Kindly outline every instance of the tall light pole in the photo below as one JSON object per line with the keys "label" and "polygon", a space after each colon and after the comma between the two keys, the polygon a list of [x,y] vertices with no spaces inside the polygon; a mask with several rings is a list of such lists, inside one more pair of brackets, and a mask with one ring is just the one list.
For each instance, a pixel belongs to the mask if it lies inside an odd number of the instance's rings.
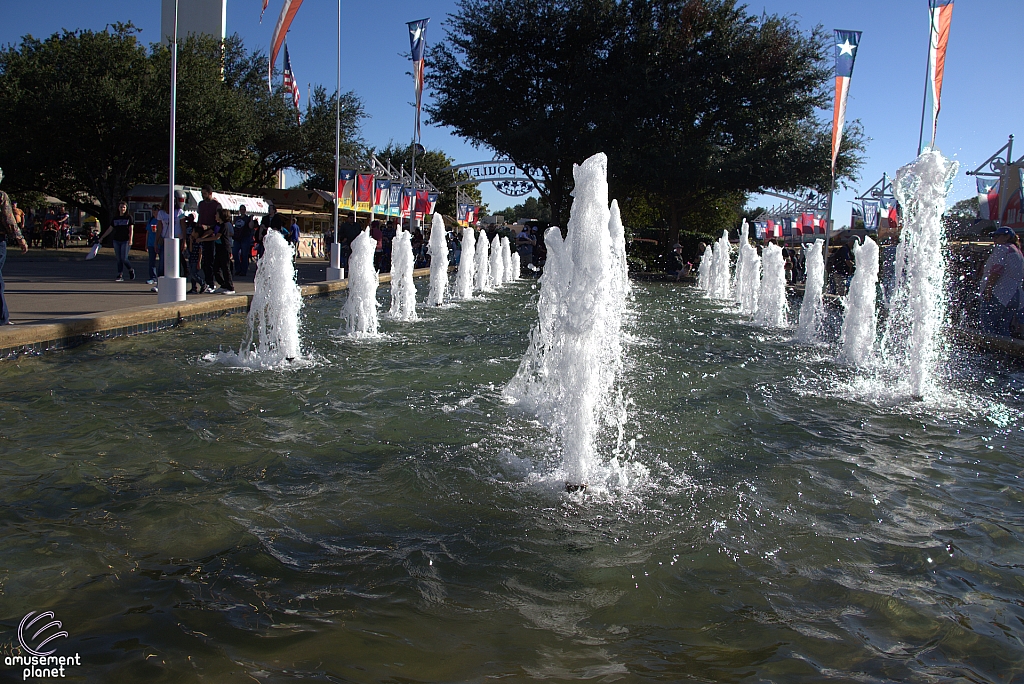
{"label": "tall light pole", "polygon": [[177,200],[175,194],[176,138],[176,90],[177,68],[177,32],[179,1],[175,0],[171,52],[170,144],[168,194],[168,210],[170,230],[169,237],[165,237],[163,261],[164,275],[158,279],[158,303],[167,303],[185,301],[186,297],[185,278],[179,277],[180,242],[177,236],[179,229],[179,222],[177,216]]}
{"label": "tall light pole", "polygon": [[337,65],[336,114],[335,172],[334,183],[335,197],[333,217],[334,229],[333,245],[331,251],[330,266],[327,270],[326,280],[330,281],[344,279],[344,271],[341,267],[339,235],[339,216],[340,194],[339,190],[340,172],[340,98],[341,76],[341,0],[338,0]]}

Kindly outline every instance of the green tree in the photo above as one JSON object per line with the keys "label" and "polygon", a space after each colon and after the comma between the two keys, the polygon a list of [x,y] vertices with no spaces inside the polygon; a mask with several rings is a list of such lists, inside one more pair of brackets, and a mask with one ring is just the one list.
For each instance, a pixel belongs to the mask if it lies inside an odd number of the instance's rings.
{"label": "green tree", "polygon": [[504,210],[495,212],[496,214],[504,216],[505,221],[509,223],[513,223],[521,219],[535,219],[550,223],[551,221],[551,214],[550,207],[547,203],[544,198],[538,199],[534,197],[527,197],[523,203],[508,207]]}

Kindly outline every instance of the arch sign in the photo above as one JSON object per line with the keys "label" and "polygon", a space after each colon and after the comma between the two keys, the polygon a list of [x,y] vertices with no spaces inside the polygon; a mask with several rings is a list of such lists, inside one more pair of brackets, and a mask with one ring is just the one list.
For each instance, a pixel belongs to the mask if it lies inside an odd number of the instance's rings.
{"label": "arch sign", "polygon": [[510,197],[521,197],[533,191],[537,187],[529,168],[525,169],[506,159],[492,160],[455,165],[445,168],[456,176],[456,187],[466,185],[487,182],[491,182],[498,191]]}

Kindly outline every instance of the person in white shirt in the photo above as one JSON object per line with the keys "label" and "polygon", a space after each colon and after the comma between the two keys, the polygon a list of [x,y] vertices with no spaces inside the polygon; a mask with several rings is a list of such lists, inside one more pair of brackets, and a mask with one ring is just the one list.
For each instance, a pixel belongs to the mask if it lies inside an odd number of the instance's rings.
{"label": "person in white shirt", "polygon": [[[179,191],[175,191],[175,203],[176,207],[174,212],[173,231],[171,219],[168,210],[168,201],[164,201],[157,216],[160,228],[160,238],[157,245],[157,250],[160,262],[158,272],[162,276],[171,274],[165,274],[164,269],[165,260],[164,255],[164,240],[171,238],[182,238],[181,221],[184,215],[183,208],[186,197]],[[155,286],[150,290],[155,292],[159,289]]]}
{"label": "person in white shirt", "polygon": [[1016,233],[1010,228],[1004,226],[997,229],[993,234],[994,245],[992,253],[985,264],[979,292],[981,299],[981,322],[983,330],[988,333],[1007,336],[1011,335],[1011,326],[1021,307],[1024,296],[1022,285],[1024,278],[1024,256],[1020,249]]}

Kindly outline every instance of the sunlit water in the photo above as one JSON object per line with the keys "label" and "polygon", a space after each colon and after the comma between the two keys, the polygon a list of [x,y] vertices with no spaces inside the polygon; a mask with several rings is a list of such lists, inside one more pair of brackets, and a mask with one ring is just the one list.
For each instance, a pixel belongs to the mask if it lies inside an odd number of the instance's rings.
{"label": "sunlit water", "polygon": [[559,466],[546,431],[504,403],[499,392],[516,371],[536,315],[536,282],[528,280],[462,304],[425,310],[415,326],[383,320],[379,340],[353,340],[335,335],[344,295],[307,301],[302,313],[302,338],[319,365],[285,371],[251,372],[205,363],[204,354],[238,344],[246,319],[233,316],[157,334],[93,343],[68,352],[0,363],[0,492],[3,521],[0,613],[8,646],[18,622],[29,611],[53,610],[70,635],[57,652],[82,654],[81,681],[481,681],[488,678],[608,681],[1010,681],[1021,676],[1024,571],[1021,418],[1024,374],[991,357],[956,357],[937,380],[947,388],[941,399],[881,404],[860,400],[853,369],[833,362],[838,347],[795,347],[791,331],[759,328],[692,289],[672,284],[635,284],[624,370],[630,407],[625,461],[647,469],[624,492],[568,496],[543,476]]}

